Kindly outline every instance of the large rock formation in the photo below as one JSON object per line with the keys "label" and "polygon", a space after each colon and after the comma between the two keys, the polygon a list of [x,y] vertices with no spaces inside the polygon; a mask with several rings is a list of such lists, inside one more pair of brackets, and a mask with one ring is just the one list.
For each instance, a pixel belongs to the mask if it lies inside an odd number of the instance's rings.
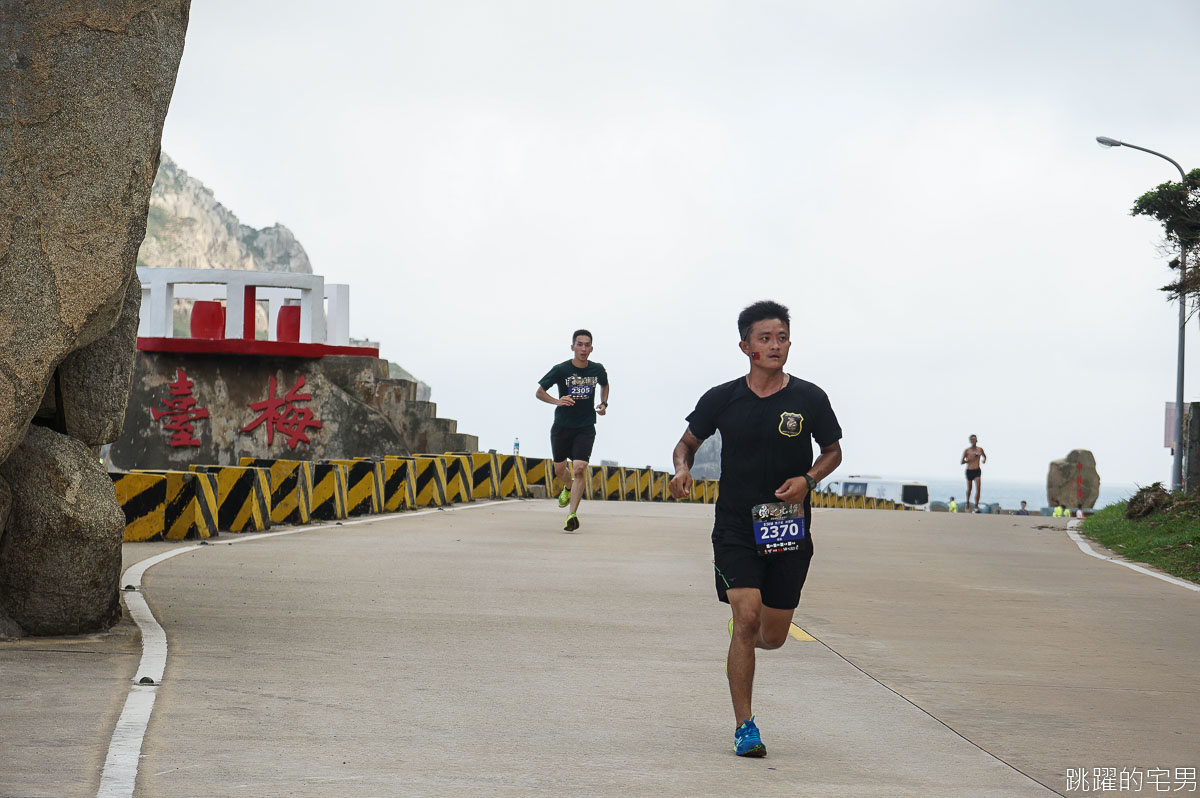
{"label": "large rock formation", "polygon": [[[0,627],[11,635],[12,623],[41,634],[104,628],[117,596],[119,557],[96,554],[106,546],[83,545],[75,559],[38,556],[60,545],[59,537],[105,537],[119,546],[122,528],[107,524],[119,512],[112,489],[93,482],[98,462],[82,446],[108,442],[120,427],[134,351],[127,345],[130,327],[136,330],[136,258],[145,230],[148,201],[157,166],[162,128],[181,55],[189,10],[189,0],[99,0],[87,3],[4,3],[0,17],[0,203],[0,459],[3,464],[24,441],[36,440],[49,446],[40,459],[22,451],[20,468],[4,466],[10,505],[0,539],[0,604],[9,617]],[[57,508],[51,515],[30,514],[31,483],[40,482],[38,500]],[[29,431],[34,416],[56,431]],[[74,592],[83,598],[86,608],[62,598]],[[82,437],[80,442],[58,441],[63,432]]]}
{"label": "large rock formation", "polygon": [[11,511],[0,553],[0,611],[16,621],[27,633],[43,635],[86,632],[109,627],[119,616],[118,583],[125,518],[114,500],[112,482],[90,449],[75,439],[38,426],[29,426],[25,440],[0,467],[0,475],[11,488]]}
{"label": "large rock formation", "polygon": [[138,266],[253,270],[312,274],[312,267],[306,252],[289,229],[279,224],[257,230],[241,223],[236,215],[216,200],[212,191],[177,165],[167,154],[163,153],[151,196],[146,234],[138,255]]}
{"label": "large rock formation", "polygon": [[1050,507],[1061,504],[1070,509],[1074,509],[1081,505],[1086,509],[1093,508],[1099,496],[1100,478],[1096,469],[1096,462],[1092,453],[1087,450],[1076,449],[1071,451],[1065,458],[1052,461],[1049,466],[1047,481],[1047,498]]}

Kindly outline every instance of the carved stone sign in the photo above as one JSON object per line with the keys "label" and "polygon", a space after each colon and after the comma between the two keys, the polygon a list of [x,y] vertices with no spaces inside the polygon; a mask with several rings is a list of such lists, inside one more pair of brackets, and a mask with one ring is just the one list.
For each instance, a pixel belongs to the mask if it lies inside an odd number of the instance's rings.
{"label": "carved stone sign", "polygon": [[1071,451],[1065,458],[1052,461],[1049,466],[1047,481],[1047,498],[1050,506],[1061,504],[1072,510],[1080,506],[1086,509],[1093,508],[1099,497],[1100,481],[1093,454],[1087,450],[1077,449]]}

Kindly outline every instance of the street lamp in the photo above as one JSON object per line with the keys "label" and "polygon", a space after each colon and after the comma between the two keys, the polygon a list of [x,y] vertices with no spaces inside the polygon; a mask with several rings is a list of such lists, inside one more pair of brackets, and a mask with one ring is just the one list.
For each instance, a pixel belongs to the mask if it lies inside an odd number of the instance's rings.
{"label": "street lamp", "polygon": [[[1186,307],[1186,294],[1181,290],[1180,295],[1177,367],[1176,404],[1178,427],[1174,450],[1171,482],[1173,491],[1181,490],[1183,485],[1182,474],[1182,455],[1186,431],[1184,427],[1183,399],[1184,389],[1184,366]],[[1181,182],[1186,188],[1186,175],[1179,163],[1165,155],[1143,147],[1103,136],[1097,136],[1096,141],[1101,145],[1108,148],[1124,146],[1154,155],[1170,162],[1180,172]],[[1181,240],[1179,258],[1180,282],[1182,286],[1186,272],[1186,250]]]}

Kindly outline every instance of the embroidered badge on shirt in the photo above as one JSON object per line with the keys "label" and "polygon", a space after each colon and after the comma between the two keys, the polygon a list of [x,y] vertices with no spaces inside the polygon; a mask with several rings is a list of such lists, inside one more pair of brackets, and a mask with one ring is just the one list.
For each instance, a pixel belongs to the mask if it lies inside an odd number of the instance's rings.
{"label": "embroidered badge on shirt", "polygon": [[800,413],[782,412],[779,427],[779,432],[785,436],[790,437],[794,437],[800,434],[802,428],[803,418]]}

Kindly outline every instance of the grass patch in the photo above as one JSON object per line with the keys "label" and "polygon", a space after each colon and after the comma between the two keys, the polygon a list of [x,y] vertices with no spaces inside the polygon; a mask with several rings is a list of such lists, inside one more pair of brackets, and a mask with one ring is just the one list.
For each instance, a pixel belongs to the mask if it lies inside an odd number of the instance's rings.
{"label": "grass patch", "polygon": [[1127,501],[1102,508],[1083,522],[1082,530],[1085,535],[1126,558],[1151,565],[1176,577],[1200,584],[1200,499],[1181,500],[1177,498],[1173,505],[1162,511],[1134,520],[1126,518]]}

